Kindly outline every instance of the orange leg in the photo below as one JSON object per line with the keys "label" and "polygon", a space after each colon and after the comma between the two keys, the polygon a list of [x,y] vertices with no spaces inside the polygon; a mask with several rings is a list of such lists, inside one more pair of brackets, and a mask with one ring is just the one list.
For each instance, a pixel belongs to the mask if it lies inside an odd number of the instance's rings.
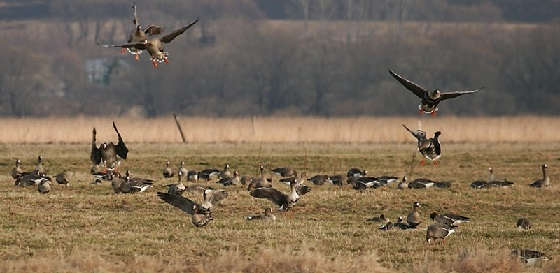
{"label": "orange leg", "polygon": [[425,165],[425,160],[421,160],[420,165],[423,166]]}
{"label": "orange leg", "polygon": [[139,59],[139,54],[135,54],[135,60],[138,61]]}
{"label": "orange leg", "polygon": [[433,161],[433,165],[435,166],[438,166],[438,161]]}
{"label": "orange leg", "polygon": [[126,48],[121,48],[121,54],[125,54],[126,52]]}
{"label": "orange leg", "polygon": [[153,67],[156,68],[157,68],[158,64],[156,60],[152,60]]}
{"label": "orange leg", "polygon": [[437,112],[435,110],[431,112],[431,116],[434,117],[435,117]]}
{"label": "orange leg", "polygon": [[165,56],[164,61],[166,64],[169,64],[168,58],[166,57]]}

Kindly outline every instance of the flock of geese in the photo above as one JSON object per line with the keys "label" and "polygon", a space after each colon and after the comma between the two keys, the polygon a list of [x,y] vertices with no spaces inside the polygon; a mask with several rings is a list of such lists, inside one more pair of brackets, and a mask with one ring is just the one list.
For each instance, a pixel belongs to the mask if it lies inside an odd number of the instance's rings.
{"label": "flock of geese", "polygon": [[[330,184],[342,186],[349,183],[356,190],[362,191],[396,184],[398,189],[423,189],[432,187],[449,188],[452,183],[447,181],[435,181],[425,178],[418,178],[408,182],[406,175],[400,179],[395,176],[368,176],[367,170],[356,168],[349,169],[345,175],[316,175],[308,178],[305,172],[298,174],[297,170],[287,167],[271,169],[272,176],[266,174],[264,166],[259,166],[259,174],[255,176],[241,176],[227,164],[221,169],[187,170],[184,161],[180,162],[175,170],[167,160],[162,170],[162,178],[169,179],[176,177],[177,182],[165,185],[168,192],[156,192],[160,199],[190,215],[192,223],[195,227],[204,227],[213,221],[212,209],[228,196],[226,189],[216,189],[196,182],[201,181],[214,181],[224,187],[233,186],[244,186],[253,198],[268,200],[278,207],[278,211],[286,211],[295,206],[300,198],[311,191],[311,187],[304,183],[308,182],[314,185]],[[104,142],[97,146],[96,129],[92,130],[92,141],[90,157],[92,164],[90,172],[94,178],[92,184],[110,182],[114,192],[120,194],[129,194],[145,192],[154,185],[154,180],[133,176],[128,169],[122,175],[119,170],[120,160],[128,157],[128,149],[114,121],[113,126],[118,138],[117,144]],[[16,186],[36,186],[39,193],[50,193],[53,178],[47,175],[47,168],[43,163],[43,156],[38,156],[34,171],[24,171],[20,159],[15,160],[15,165],[10,174],[14,178]],[[428,243],[438,240],[443,242],[446,237],[454,233],[459,225],[471,221],[469,217],[451,213],[432,212],[428,217],[435,222],[427,226],[426,239]],[[414,202],[411,210],[406,219],[400,215],[394,223],[382,214],[366,220],[370,222],[381,222],[379,230],[406,229],[416,229],[423,221],[420,211],[421,206],[420,202]],[[440,150],[437,134],[433,139],[425,139],[425,133],[410,130],[406,129],[418,139],[418,150],[428,158]],[[495,179],[492,167],[488,181],[479,180],[472,182],[471,187],[477,189],[496,187],[511,187],[514,183],[510,181]],[[550,259],[543,252],[526,249],[516,249],[512,253],[519,256],[530,265],[540,259],[545,260]],[[544,163],[541,167],[543,177],[528,185],[537,188],[550,186],[550,179],[546,172],[548,165]],[[277,220],[271,208],[267,206],[263,213],[247,216],[246,220]],[[69,186],[72,179],[72,173],[65,170],[54,177],[57,184]],[[531,222],[526,218],[520,218],[515,225],[521,229],[531,229]],[[197,202],[183,195],[188,192],[202,195],[202,202]],[[289,191],[283,192],[275,187],[274,180],[289,185]]]}
{"label": "flock of geese", "polygon": [[[308,181],[316,185],[331,184],[336,185],[351,184],[353,188],[361,191],[396,184],[398,188],[420,189],[432,187],[447,188],[451,187],[451,182],[419,178],[409,182],[406,177],[383,176],[379,177],[368,176],[366,170],[351,168],[346,175],[316,175],[307,179],[305,172],[298,175],[296,170],[285,167],[271,169],[272,173],[279,177],[278,181],[289,185],[289,191],[283,192],[273,186],[273,178],[266,175],[264,167],[260,165],[258,176],[241,176],[226,163],[223,169],[187,170],[181,161],[175,173],[168,160],[162,172],[164,178],[178,177],[176,183],[166,185],[168,192],[156,192],[160,199],[190,215],[192,224],[197,227],[204,227],[213,221],[212,209],[229,195],[226,190],[204,187],[197,183],[185,185],[184,181],[191,182],[215,180],[224,187],[239,185],[246,186],[251,197],[270,200],[281,211],[286,211],[293,207],[301,197],[310,192],[311,188],[304,183]],[[91,173],[94,177],[93,185],[109,181],[115,193],[123,194],[144,192],[155,184],[152,179],[135,177],[127,170],[123,176],[119,171],[120,159],[127,159],[128,150],[114,122],[113,127],[118,137],[117,144],[105,142],[98,146],[96,142],[96,131],[94,127],[92,134],[91,160],[93,164]],[[150,54],[154,68],[161,62],[168,63],[168,52],[164,51],[164,45],[169,43],[197,23],[198,19],[185,26],[159,38],[152,37],[162,33],[162,27],[151,25],[144,28],[138,22],[135,5],[133,5],[133,21],[134,27],[126,43],[118,45],[101,45],[105,47],[121,47],[123,54],[127,51],[139,59],[139,55],[145,50]],[[436,115],[440,102],[467,94],[474,94],[480,90],[454,91],[442,92],[438,89],[429,90],[389,70],[390,75],[421,100],[417,110],[421,113]],[[451,213],[442,213],[432,212],[429,218],[435,222],[427,227],[425,240],[429,243],[436,240],[444,241],[446,237],[454,233],[459,224],[469,222],[471,218]],[[52,180],[43,164],[40,155],[34,171],[22,171],[21,161],[17,160],[11,174],[17,186],[29,186],[36,185],[40,193],[50,193]],[[412,130],[403,124],[404,129],[416,139],[418,152],[425,158],[436,164],[442,153],[439,137],[443,134],[437,130],[432,138],[428,138],[424,130]],[[383,222],[379,230],[404,229],[416,229],[422,222],[420,211],[421,204],[415,201],[405,221],[401,215],[394,224],[382,214],[366,221]],[[479,180],[472,183],[471,188],[478,189],[497,187],[511,187],[514,183],[510,181],[496,179],[491,167],[488,181]],[[511,253],[520,257],[527,263],[534,263],[537,259],[550,259],[541,252],[527,249],[516,249]],[[550,186],[550,179],[546,173],[548,166],[544,163],[541,167],[543,177],[529,185],[538,188]],[[268,206],[262,214],[247,216],[246,220],[269,220],[274,221],[276,217]],[[65,171],[55,176],[56,182],[60,184],[69,185],[70,173]],[[198,203],[184,196],[184,192],[194,192],[202,195],[202,202]],[[517,227],[523,229],[531,229],[531,223],[527,218],[517,220]]]}

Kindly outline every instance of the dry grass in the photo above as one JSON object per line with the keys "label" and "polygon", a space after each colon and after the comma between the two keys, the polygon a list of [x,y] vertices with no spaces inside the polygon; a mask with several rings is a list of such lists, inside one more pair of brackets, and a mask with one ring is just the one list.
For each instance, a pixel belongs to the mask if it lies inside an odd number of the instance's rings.
{"label": "dry grass", "polygon": [[[271,117],[267,118],[190,118],[182,117],[181,121],[187,138],[191,143],[213,143],[222,142],[245,143],[285,143],[302,142],[331,143],[394,143],[413,142],[413,138],[401,127],[401,123],[405,123],[411,128],[417,128],[421,124],[430,136],[435,130],[442,130],[441,142],[455,142],[493,143],[510,142],[560,142],[560,118],[552,117],[513,117],[491,118],[459,118],[455,117],[433,118],[402,118],[398,117],[388,118],[308,118],[304,117],[290,118]],[[126,118],[102,118],[80,117],[78,118],[49,118],[45,119],[27,118],[23,119],[5,118],[0,121],[8,130],[1,130],[0,139],[2,143],[88,143],[91,139],[91,129],[95,126],[98,130],[98,139],[102,141],[115,139],[114,133],[111,127],[111,121],[116,120],[125,141],[139,143],[180,143],[180,137],[172,117],[152,119]]]}
{"label": "dry grass", "polygon": [[[319,173],[343,173],[350,167],[364,167],[373,175],[405,175],[410,154],[415,149],[413,144],[213,144],[131,144],[128,158],[121,166],[140,176],[155,178],[156,186],[145,193],[134,195],[115,195],[108,184],[90,185],[88,150],[90,145],[0,145],[0,236],[0,272],[118,272],[181,272],[264,272],[278,268],[286,272],[381,272],[377,262],[393,271],[440,272],[558,272],[560,215],[558,162],[560,158],[560,146],[556,143],[533,144],[529,146],[514,143],[496,144],[446,144],[440,166],[417,167],[410,178],[423,177],[453,181],[452,189],[400,190],[390,187],[359,193],[349,187],[315,186],[293,209],[285,213],[275,212],[278,219],[273,223],[247,222],[244,217],[272,205],[269,201],[252,199],[243,187],[228,187],[229,197],[213,211],[215,221],[205,228],[194,228],[185,214],[158,199],[155,192],[164,190],[170,180],[161,179],[161,169],[166,158],[175,163],[185,159],[188,169],[219,167],[228,162],[243,175],[255,173],[256,165],[262,161],[267,167],[290,166],[306,170],[310,176]],[[38,153],[42,154],[52,174],[67,168],[77,174],[70,187],[54,185],[51,193],[42,196],[33,188],[17,188],[7,175],[16,157],[22,159],[27,170]],[[427,245],[424,239],[426,226],[431,223],[427,216],[432,211],[448,211],[470,216],[473,221],[462,226],[442,244]],[[376,224],[364,220],[382,212],[391,219],[407,214],[413,201],[420,201],[424,221],[417,230],[379,232]],[[510,248],[528,248],[540,250],[552,257],[553,261],[533,268],[521,266],[500,256]],[[468,186],[474,179],[487,177],[487,166],[493,166],[498,177],[506,176],[517,183],[514,188],[476,191]],[[528,188],[528,184],[540,175],[538,165],[548,161],[553,187],[539,190]],[[519,231],[514,227],[517,217],[529,217],[533,223],[532,231]],[[465,249],[489,249],[490,256],[481,251],[465,254]],[[201,200],[200,194],[186,193],[189,198]],[[287,191],[287,185],[276,185],[280,190]],[[205,184],[218,187],[213,181]],[[287,262],[296,259],[295,265]]]}

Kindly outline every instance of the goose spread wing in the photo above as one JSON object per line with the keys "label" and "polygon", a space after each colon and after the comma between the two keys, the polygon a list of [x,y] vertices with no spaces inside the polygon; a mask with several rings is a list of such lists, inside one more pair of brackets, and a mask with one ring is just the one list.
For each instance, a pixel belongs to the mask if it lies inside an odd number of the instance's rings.
{"label": "goose spread wing", "polygon": [[258,188],[252,191],[251,191],[250,195],[256,198],[262,198],[267,199],[279,206],[287,206],[289,202],[288,201],[288,197],[284,194],[276,189],[272,188]]}
{"label": "goose spread wing", "polygon": [[100,149],[96,146],[96,130],[97,129],[93,128],[92,135],[92,146],[90,158],[93,163],[96,164],[100,164],[101,162],[101,153]]}
{"label": "goose spread wing", "polygon": [[99,46],[107,48],[115,47],[126,48],[135,48],[140,50],[144,50],[147,49],[148,45],[150,45],[150,43],[147,43],[141,42],[139,43],[127,43],[118,45],[108,44],[98,44]]}
{"label": "goose spread wing", "polygon": [[163,29],[159,26],[151,25],[144,30],[144,33],[150,36],[155,35],[161,34],[162,30]]}
{"label": "goose spread wing", "polygon": [[406,125],[402,124],[401,124],[406,130],[414,136],[417,140],[421,141],[426,140],[426,132],[421,130],[419,130],[413,131],[409,129]]}
{"label": "goose spread wing", "polygon": [[440,96],[440,100],[444,100],[458,97],[459,96],[467,94],[472,94],[477,92],[481,90],[479,89],[475,90],[463,91],[458,91],[442,92]]}
{"label": "goose spread wing", "polygon": [[197,203],[189,199],[179,195],[169,194],[170,193],[157,192],[157,194],[162,200],[183,211],[188,214],[194,214],[194,209],[193,211],[194,206],[199,207],[201,207]]}
{"label": "goose spread wing", "polygon": [[176,30],[171,33],[164,36],[160,38],[160,41],[164,43],[169,43],[173,40],[178,36],[182,34],[188,29],[194,25],[200,20],[196,19],[188,25]]}
{"label": "goose spread wing", "polygon": [[113,127],[116,132],[118,135],[118,143],[115,147],[115,151],[117,155],[124,159],[127,159],[128,150],[117,128],[114,121],[113,122]]}
{"label": "goose spread wing", "polygon": [[204,193],[206,196],[206,200],[212,204],[213,205],[215,205],[228,196],[227,192],[224,190],[205,190]]}
{"label": "goose spread wing", "polygon": [[401,76],[390,70],[389,69],[389,73],[398,81],[409,90],[413,92],[414,94],[420,98],[424,98],[427,92],[427,90],[421,86],[413,82],[406,79]]}

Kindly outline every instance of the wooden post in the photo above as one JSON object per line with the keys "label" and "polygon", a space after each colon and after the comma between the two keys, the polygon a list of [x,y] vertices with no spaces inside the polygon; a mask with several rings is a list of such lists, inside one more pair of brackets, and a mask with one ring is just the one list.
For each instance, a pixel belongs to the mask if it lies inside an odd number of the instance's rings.
{"label": "wooden post", "polygon": [[183,144],[184,143],[187,143],[186,139],[183,132],[182,128],[177,118],[177,116],[174,112],[173,115],[173,116],[177,127],[179,132],[182,139]]}

